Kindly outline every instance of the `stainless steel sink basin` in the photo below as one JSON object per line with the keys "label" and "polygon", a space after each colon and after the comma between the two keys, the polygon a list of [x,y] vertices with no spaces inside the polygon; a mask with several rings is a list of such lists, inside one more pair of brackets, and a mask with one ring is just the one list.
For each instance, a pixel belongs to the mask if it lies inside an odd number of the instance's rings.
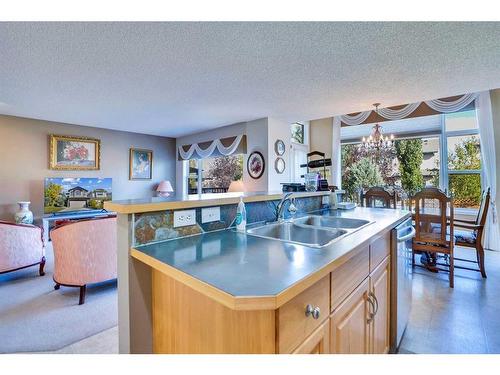
{"label": "stainless steel sink basin", "polygon": [[294,220],[294,223],[304,225],[316,227],[340,229],[358,229],[364,226],[372,223],[371,221],[362,219],[357,219],[340,217],[322,216],[311,215],[311,216],[302,217]]}
{"label": "stainless steel sink basin", "polygon": [[275,239],[287,242],[290,242],[312,247],[322,247],[328,245],[333,241],[347,234],[348,231],[341,229],[326,229],[309,226],[298,225],[293,222],[281,222],[250,229],[247,230],[247,234],[270,239]]}

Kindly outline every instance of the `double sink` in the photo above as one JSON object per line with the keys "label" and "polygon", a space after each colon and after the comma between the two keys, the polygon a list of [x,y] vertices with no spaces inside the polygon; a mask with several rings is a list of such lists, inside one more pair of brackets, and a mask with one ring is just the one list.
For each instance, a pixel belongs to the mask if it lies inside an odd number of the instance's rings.
{"label": "double sink", "polygon": [[361,219],[312,215],[307,216],[287,221],[273,223],[246,230],[246,234],[269,239],[273,239],[296,244],[319,248],[329,245],[333,242],[341,239],[364,227],[373,223],[372,221]]}

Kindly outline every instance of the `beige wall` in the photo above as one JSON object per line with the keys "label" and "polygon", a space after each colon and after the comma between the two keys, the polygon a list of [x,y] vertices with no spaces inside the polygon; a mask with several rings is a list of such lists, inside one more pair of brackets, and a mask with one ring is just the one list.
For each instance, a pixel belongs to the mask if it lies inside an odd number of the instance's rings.
{"label": "beige wall", "polygon": [[[153,136],[45,121],[0,115],[0,219],[11,220],[17,208],[16,202],[22,200],[32,201],[31,208],[36,218],[40,217],[43,211],[43,186],[45,177],[109,177],[113,179],[113,199],[121,199],[151,197],[154,193],[155,186],[160,180],[169,179],[175,187],[175,140],[171,138]],[[48,134],[86,136],[101,139],[101,169],[97,171],[57,171],[48,169]],[[129,147],[153,149],[153,180],[133,181],[128,180],[129,164]]]}
{"label": "beige wall", "polygon": [[[490,90],[490,97],[492,109],[493,125],[494,129],[495,147],[496,156],[497,174],[497,179],[496,183],[497,189],[496,199],[497,205],[497,213],[499,208],[498,203],[500,200],[500,172],[498,167],[500,166],[500,89]],[[500,219],[498,223],[500,226]]]}
{"label": "beige wall", "polygon": [[327,158],[331,158],[332,154],[332,147],[333,125],[333,120],[330,116],[329,118],[314,120],[310,121],[309,135],[310,143],[310,151],[318,151],[325,152]]}
{"label": "beige wall", "polygon": [[[309,137],[310,151],[319,151],[324,152],[326,158],[332,158],[333,140],[333,120],[332,116],[327,118],[319,119],[310,121],[309,133]],[[333,176],[329,176],[329,184],[333,184]],[[334,172],[332,165],[332,172]]]}

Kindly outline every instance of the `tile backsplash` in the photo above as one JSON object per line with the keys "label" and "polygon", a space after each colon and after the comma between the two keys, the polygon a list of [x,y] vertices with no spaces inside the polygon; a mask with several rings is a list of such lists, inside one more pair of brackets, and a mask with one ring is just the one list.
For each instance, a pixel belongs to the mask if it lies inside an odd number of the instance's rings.
{"label": "tile backsplash", "polygon": [[[225,229],[234,226],[234,221],[236,214],[237,204],[220,205],[220,220],[208,223],[202,223],[201,216],[201,208],[196,208],[196,225],[174,228],[174,215],[172,210],[134,214],[133,239],[135,246],[177,238],[216,230]],[[273,201],[266,201],[246,203],[247,220],[247,224],[274,220],[276,207],[279,200]],[[311,197],[296,198],[297,213],[303,213],[318,210],[322,208],[322,196],[313,196]],[[285,219],[290,216],[285,206]]]}

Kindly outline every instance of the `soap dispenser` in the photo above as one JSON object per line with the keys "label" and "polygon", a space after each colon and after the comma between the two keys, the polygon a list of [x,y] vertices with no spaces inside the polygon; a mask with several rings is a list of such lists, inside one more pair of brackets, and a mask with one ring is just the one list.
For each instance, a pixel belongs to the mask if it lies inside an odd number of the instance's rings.
{"label": "soap dispenser", "polygon": [[336,191],[334,190],[330,192],[329,199],[329,203],[330,209],[337,209],[338,207],[338,196]]}
{"label": "soap dispenser", "polygon": [[242,197],[240,197],[240,202],[238,203],[236,217],[236,221],[235,219],[236,225],[236,229],[239,231],[243,231],[243,233],[246,229],[246,209]]}

